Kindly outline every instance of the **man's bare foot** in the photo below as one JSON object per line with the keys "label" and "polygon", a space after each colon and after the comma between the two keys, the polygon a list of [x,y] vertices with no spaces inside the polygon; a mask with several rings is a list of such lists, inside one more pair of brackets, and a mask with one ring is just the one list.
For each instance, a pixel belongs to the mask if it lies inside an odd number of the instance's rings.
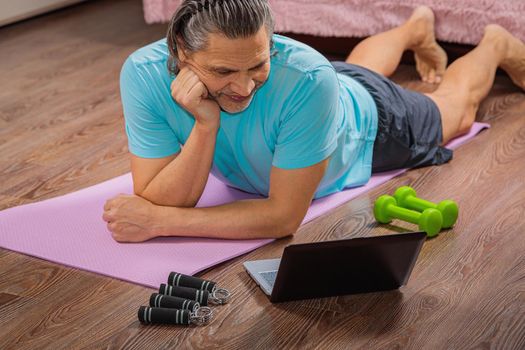
{"label": "man's bare foot", "polygon": [[435,39],[434,16],[433,12],[428,6],[419,6],[414,11],[406,24],[409,26],[410,30],[414,35],[414,42],[410,45],[410,49],[414,51],[416,64],[416,68],[423,82],[440,84],[446,68],[447,62],[447,56],[444,50],[438,44]]}
{"label": "man's bare foot", "polygon": [[525,44],[502,27],[495,24],[489,24],[485,29],[485,34],[482,40],[493,40],[498,44],[497,49],[499,51],[503,51],[503,58],[499,66],[506,72],[514,83],[523,90],[525,90]]}

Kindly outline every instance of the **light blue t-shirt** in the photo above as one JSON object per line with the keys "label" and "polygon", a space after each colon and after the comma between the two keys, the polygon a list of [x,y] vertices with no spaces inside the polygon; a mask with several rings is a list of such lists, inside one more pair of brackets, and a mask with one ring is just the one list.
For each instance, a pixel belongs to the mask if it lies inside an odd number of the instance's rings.
{"label": "light blue t-shirt", "polygon": [[[371,96],[364,87],[351,78],[337,73],[326,58],[309,46],[280,35],[273,35],[274,42],[269,78],[255,94],[249,107],[239,113],[232,114],[222,111],[211,172],[227,185],[249,192],[267,196],[269,192],[270,171],[272,166],[287,169],[308,167],[330,157],[329,166],[315,194],[315,199],[347,188],[363,185],[370,179],[373,145],[377,130],[377,109]],[[134,155],[145,158],[162,158],[179,152],[191,133],[194,123],[193,117],[173,100],[170,89],[173,78],[167,69],[168,51],[166,40],[162,39],[135,51],[125,62],[121,72],[120,84],[129,148]]]}

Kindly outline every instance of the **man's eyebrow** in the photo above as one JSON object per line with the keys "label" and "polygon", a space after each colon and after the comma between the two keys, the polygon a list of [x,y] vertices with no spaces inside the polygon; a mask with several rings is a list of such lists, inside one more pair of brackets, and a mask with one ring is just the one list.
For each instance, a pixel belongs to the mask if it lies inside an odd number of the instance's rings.
{"label": "man's eyebrow", "polygon": [[[229,68],[229,67],[218,66],[214,67],[215,66],[210,66],[209,65],[208,70],[213,71],[223,71],[234,72],[238,72],[238,70]],[[252,70],[258,68],[259,68],[268,62],[268,59],[265,59],[254,66],[248,69],[248,70]]]}

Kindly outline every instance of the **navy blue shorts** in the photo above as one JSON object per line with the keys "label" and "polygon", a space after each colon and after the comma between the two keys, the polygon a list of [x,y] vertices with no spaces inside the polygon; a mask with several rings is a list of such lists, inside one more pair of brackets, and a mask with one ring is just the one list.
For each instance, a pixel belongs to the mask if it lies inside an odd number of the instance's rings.
{"label": "navy blue shorts", "polygon": [[385,77],[366,68],[344,62],[331,62],[337,72],[348,76],[354,79],[366,88],[372,96],[378,109],[378,131],[374,145],[372,167],[372,172],[379,172],[405,168],[413,168],[446,163],[452,159],[453,151],[440,146],[442,142],[442,128],[440,112],[436,104],[429,98],[423,94],[408,90],[396,84]]}

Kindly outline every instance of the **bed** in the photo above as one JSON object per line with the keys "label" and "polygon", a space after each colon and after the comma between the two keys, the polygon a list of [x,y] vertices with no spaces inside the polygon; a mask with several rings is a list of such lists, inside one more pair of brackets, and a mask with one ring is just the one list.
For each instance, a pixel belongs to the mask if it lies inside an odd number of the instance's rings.
{"label": "bed", "polygon": [[[516,36],[525,42],[525,0],[407,0],[403,1],[393,0],[366,1],[362,0],[269,0],[275,15],[276,23],[276,32],[304,34],[322,37],[338,37],[361,38],[387,30],[404,22],[416,6],[423,4],[430,6],[434,10],[436,17],[436,35],[437,39],[444,42],[474,45],[478,43],[483,33],[483,28],[490,23],[500,24]],[[146,23],[161,23],[168,22],[181,0],[143,0],[144,14]]]}

